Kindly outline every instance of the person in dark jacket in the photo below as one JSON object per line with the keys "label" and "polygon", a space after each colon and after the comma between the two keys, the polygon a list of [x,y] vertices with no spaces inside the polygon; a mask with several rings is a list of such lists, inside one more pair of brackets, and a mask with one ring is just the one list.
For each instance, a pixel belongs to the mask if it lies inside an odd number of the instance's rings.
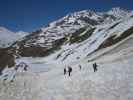
{"label": "person in dark jacket", "polygon": [[68,71],[70,77],[72,71],[72,67],[68,66]]}
{"label": "person in dark jacket", "polygon": [[27,71],[28,70],[28,66],[29,65],[25,64],[24,69],[24,71]]}
{"label": "person in dark jacket", "polygon": [[14,69],[16,72],[18,70],[19,66],[20,65],[16,65]]}
{"label": "person in dark jacket", "polygon": [[66,68],[64,68],[64,76],[66,73]]}
{"label": "person in dark jacket", "polygon": [[82,67],[80,64],[79,67],[80,71]]}
{"label": "person in dark jacket", "polygon": [[93,65],[94,72],[98,71],[97,70],[98,65],[95,63]]}

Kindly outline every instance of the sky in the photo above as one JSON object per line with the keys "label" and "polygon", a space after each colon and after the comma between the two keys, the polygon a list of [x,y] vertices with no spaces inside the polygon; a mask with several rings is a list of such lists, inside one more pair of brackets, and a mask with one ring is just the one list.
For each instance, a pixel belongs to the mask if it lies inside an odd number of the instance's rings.
{"label": "sky", "polygon": [[120,7],[126,9],[133,10],[133,0],[0,0],[0,26],[5,27],[12,31],[16,32],[19,31],[31,32],[36,30],[40,28],[41,27],[48,25],[48,23],[49,23],[58,19],[68,14],[76,11],[85,10],[90,9],[88,10],[101,11],[106,11],[114,7]]}

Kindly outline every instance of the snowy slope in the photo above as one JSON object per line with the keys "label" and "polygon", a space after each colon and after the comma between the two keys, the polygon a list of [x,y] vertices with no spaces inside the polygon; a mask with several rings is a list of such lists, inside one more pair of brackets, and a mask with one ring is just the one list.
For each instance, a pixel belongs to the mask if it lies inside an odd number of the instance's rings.
{"label": "snowy slope", "polygon": [[[68,77],[68,75],[64,76],[63,74],[63,70],[64,64],[54,63],[49,66],[50,70],[46,71],[44,67],[44,72],[36,73],[36,70],[27,72],[21,72],[17,73],[14,82],[12,83],[5,81],[1,81],[0,84],[0,91],[1,95],[0,95],[2,100],[34,100],[66,100],[90,100],[88,99],[95,100],[132,100],[133,98],[133,89],[132,85],[133,81],[132,74],[133,76],[133,69],[132,65],[133,55],[132,51],[133,49],[132,43],[133,35],[127,39],[123,42],[124,46],[119,44],[118,48],[112,49],[111,52],[97,59],[92,62],[88,62],[88,60],[86,59],[80,61],[75,64],[71,65],[73,69],[73,71],[71,77]],[[29,65],[35,65],[37,67],[46,65],[46,61],[45,59],[37,58],[24,58],[20,60],[29,62]],[[92,64],[93,62],[97,62],[99,66],[98,71],[94,73],[93,71]],[[80,71],[78,65],[82,65],[82,69]],[[101,50],[99,53],[102,52]],[[37,63],[32,63],[35,62]],[[31,67],[32,70],[32,66]]]}
{"label": "snowy slope", "polygon": [[[0,96],[1,100],[65,100],[133,100],[133,77],[133,69],[132,65],[133,55],[133,12],[123,10],[119,8],[114,8],[107,12],[100,12],[86,11],[88,10],[73,13],[68,15],[60,20],[50,23],[48,27],[44,27],[21,39],[14,45],[17,55],[22,55],[14,61],[18,64],[21,62],[24,62],[29,65],[28,71],[24,73],[24,68],[20,67],[17,71],[14,67],[12,68],[5,68],[2,75],[0,77]],[[63,74],[63,68],[69,65],[72,66],[73,69],[71,77],[65,76]],[[98,71],[94,73],[92,66],[93,62],[97,62],[98,66]],[[79,69],[78,65],[82,66],[81,70]],[[48,55],[46,55],[48,51]]]}
{"label": "snowy slope", "polygon": [[[114,44],[115,44],[115,42],[111,42],[114,41],[116,41],[116,43],[120,41],[121,40],[127,37],[129,33],[132,34],[133,32],[133,18],[128,18],[123,21],[121,22],[116,22],[111,24],[107,24],[104,26],[97,26],[96,29],[91,36],[92,37],[90,37],[86,40],[78,44],[77,43],[70,45],[65,45],[61,48],[64,50],[61,50],[59,54],[61,56],[57,59],[63,60],[62,61],[66,60],[66,62],[70,61],[71,63],[71,59],[76,60],[77,60],[78,56],[79,57],[82,59],[87,56],[88,56],[92,53],[93,53],[97,50],[104,48],[105,48]],[[132,32],[128,32],[129,28],[131,31]],[[98,31],[102,29],[103,29],[102,31]],[[116,26],[113,28],[111,27]]]}

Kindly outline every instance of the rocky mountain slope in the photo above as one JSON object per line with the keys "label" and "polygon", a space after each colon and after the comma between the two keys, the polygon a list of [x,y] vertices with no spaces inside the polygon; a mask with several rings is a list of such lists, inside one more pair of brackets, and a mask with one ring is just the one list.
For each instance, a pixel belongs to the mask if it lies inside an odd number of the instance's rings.
{"label": "rocky mountain slope", "polygon": [[16,50],[18,54],[24,57],[40,57],[47,56],[51,54],[55,53],[58,55],[54,58],[57,60],[63,61],[67,59],[67,61],[72,59],[74,60],[84,58],[89,55],[96,51],[106,47],[110,46],[119,42],[133,33],[133,15],[132,11],[129,11],[118,8],[114,8],[106,12],[93,12],[95,11],[86,10],[69,14],[66,16],[54,22],[50,23],[47,27],[43,27],[39,30],[38,30],[27,36],[20,41],[16,42],[13,46]]}

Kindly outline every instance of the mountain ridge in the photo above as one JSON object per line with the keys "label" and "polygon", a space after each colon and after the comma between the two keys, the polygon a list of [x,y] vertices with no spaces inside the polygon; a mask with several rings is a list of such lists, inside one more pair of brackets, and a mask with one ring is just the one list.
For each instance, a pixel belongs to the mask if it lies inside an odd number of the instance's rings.
{"label": "mountain ridge", "polygon": [[[119,8],[112,8],[111,10],[106,12],[100,13],[99,12],[97,13],[93,11],[87,10],[76,12],[68,15],[60,19],[49,24],[47,27],[43,27],[38,30],[30,35],[26,37],[21,41],[24,41],[20,43],[20,42],[17,44],[23,44],[23,47],[21,46],[23,50],[20,50],[20,55],[31,56],[23,53],[28,52],[30,52],[28,53],[35,54],[29,49],[34,48],[34,50],[37,46],[37,48],[41,47],[44,49],[39,49],[36,51],[42,51],[40,54],[41,55],[46,54],[44,53],[42,52],[48,51],[48,52],[52,50],[53,45],[56,45],[56,41],[59,41],[63,39],[66,39],[66,41],[64,41],[64,44],[68,43],[68,41],[70,42],[78,40],[78,42],[81,37],[81,36],[76,37],[78,36],[77,35],[87,30],[88,30],[87,33],[95,28],[97,28],[104,26],[105,26],[105,28],[109,26],[111,28],[106,30],[110,30],[114,28],[115,28],[115,26],[123,21],[128,19],[132,15],[131,11],[122,10]],[[120,18],[118,15],[117,17],[110,14],[109,15],[107,14],[111,12],[113,12],[112,14],[116,13],[120,14]],[[90,35],[86,35],[82,36],[82,38],[84,37],[85,40],[85,36],[86,38],[86,39],[90,37]],[[105,32],[104,27],[98,30],[100,31],[104,30]],[[27,50],[25,49],[26,47],[27,49]],[[93,33],[92,31],[91,34]],[[77,40],[74,40],[75,39]],[[79,37],[79,39],[78,38]]]}
{"label": "mountain ridge", "polygon": [[120,42],[122,40],[131,35],[132,35],[133,31],[133,15],[133,11],[129,11],[118,8],[112,8],[112,9],[106,12],[96,12],[88,10],[87,10],[76,12],[69,14],[62,18],[49,24],[47,27],[43,27],[38,30],[31,33],[18,40],[11,45],[8,50],[8,52],[10,52],[16,57],[46,57],[46,58],[54,54],[55,56],[51,59],[52,61],[57,60],[55,61],[71,62],[72,60],[75,61],[86,58],[87,57],[91,54],[96,52],[101,49],[103,49],[116,44]]}

